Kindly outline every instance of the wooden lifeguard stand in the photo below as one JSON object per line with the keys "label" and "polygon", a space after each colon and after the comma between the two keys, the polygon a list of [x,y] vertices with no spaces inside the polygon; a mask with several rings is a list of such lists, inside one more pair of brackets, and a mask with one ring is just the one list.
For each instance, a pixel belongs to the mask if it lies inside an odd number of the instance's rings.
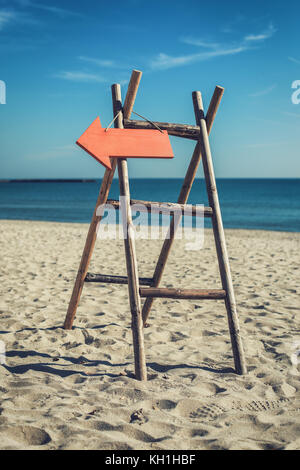
{"label": "wooden lifeguard stand", "polygon": [[[133,69],[123,107],[122,105],[120,85],[116,84],[112,85],[112,98],[115,127],[131,129],[151,129],[155,126],[167,131],[169,135],[192,139],[197,142],[176,204],[167,203],[167,207],[174,213],[171,218],[169,230],[165,240],[152,278],[139,278],[135,248],[134,233],[130,204],[139,202],[149,206],[150,202],[131,200],[127,164],[126,158],[119,159],[111,158],[112,169],[105,171],[86,241],[64,324],[64,329],[71,329],[79,302],[84,282],[102,282],[128,284],[130,306],[131,311],[136,380],[147,380],[146,363],[145,359],[143,327],[147,325],[147,320],[155,297],[183,299],[224,299],[226,308],[236,373],[243,374],[247,372],[239,325],[221,214],[209,141],[208,137],[224,91],[222,87],[216,86],[206,116],[204,114],[201,93],[197,91],[192,94],[196,122],[196,126],[155,122],[134,121],[130,119],[142,73]],[[190,207],[192,214],[196,214],[196,206],[186,205],[201,157],[203,164],[209,207],[205,208],[202,216],[211,218],[222,285],[222,289],[211,290],[197,289],[172,289],[159,287],[160,282],[174,238],[179,219],[174,216],[179,209]],[[124,239],[127,270],[127,277],[88,273],[88,268],[97,236],[97,226],[103,215],[97,215],[97,208],[107,202],[119,208],[119,201],[107,200],[116,167],[118,167],[120,194],[126,202],[126,220],[122,222],[125,228]],[[142,308],[141,300],[144,296],[146,299]],[[164,204],[151,202],[152,207],[155,203],[160,207]]]}

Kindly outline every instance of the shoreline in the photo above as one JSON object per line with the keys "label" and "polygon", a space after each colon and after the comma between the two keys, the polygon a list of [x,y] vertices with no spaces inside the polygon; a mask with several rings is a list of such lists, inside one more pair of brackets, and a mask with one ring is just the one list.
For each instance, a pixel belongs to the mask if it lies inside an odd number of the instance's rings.
{"label": "shoreline", "polygon": [[[89,227],[90,222],[79,222],[59,221],[43,220],[21,219],[0,219],[0,225],[2,222],[7,223],[36,223],[47,224],[74,225],[85,226]],[[261,232],[287,234],[300,234],[300,231],[292,231],[280,230],[268,229],[246,228],[232,228],[224,226],[225,233],[228,231],[241,231],[246,232],[244,231],[255,232],[253,231]],[[208,227],[204,227],[204,231],[212,231],[212,228]],[[121,224],[106,224],[112,226],[117,226],[121,227]],[[186,230],[190,230],[192,227],[185,227]],[[143,225],[141,226],[144,228],[147,226]],[[157,225],[153,225],[153,227],[157,227]],[[165,225],[162,227],[166,227],[169,225]]]}

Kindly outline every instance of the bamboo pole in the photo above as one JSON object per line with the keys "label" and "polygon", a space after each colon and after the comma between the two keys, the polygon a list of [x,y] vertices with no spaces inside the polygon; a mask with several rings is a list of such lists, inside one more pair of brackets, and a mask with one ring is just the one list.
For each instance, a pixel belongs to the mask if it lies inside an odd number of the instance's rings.
{"label": "bamboo pole", "polygon": [[[174,213],[178,214],[182,214],[186,216],[208,217],[212,217],[212,208],[208,207],[184,204],[173,203],[136,200],[131,199],[129,204],[136,206],[135,210],[142,212],[148,212],[168,214]],[[107,203],[116,209],[120,209],[121,203],[117,200],[107,200]]]}
{"label": "bamboo pole", "polygon": [[217,289],[189,289],[167,288],[154,288],[151,287],[147,288],[140,288],[140,293],[141,297],[161,298],[182,299],[188,299],[193,300],[202,299],[200,300],[209,299],[217,300],[219,299],[223,299],[227,296],[225,290]]}
{"label": "bamboo pole", "polygon": [[142,74],[142,72],[137,70],[133,70],[132,73],[130,81],[128,87],[123,107],[123,119],[129,119],[131,115],[135,101],[138,89]]}
{"label": "bamboo pole", "polygon": [[[111,275],[95,274],[91,273],[87,273],[85,280],[85,282],[100,283],[124,284],[128,284],[128,276]],[[139,278],[139,283],[140,285],[151,286],[153,281],[152,278]]]}
{"label": "bamboo pole", "polygon": [[[172,217],[167,235],[162,247],[159,258],[156,265],[153,277],[153,287],[157,287],[159,284],[171,249],[174,239],[176,230],[180,222],[180,217],[176,218]],[[187,202],[196,174],[201,158],[201,150],[198,142],[197,142],[187,171],[185,177],[178,199],[178,204],[184,204]],[[224,92],[224,88],[217,86],[214,91],[207,114],[207,127],[209,133],[210,131],[216,114]],[[147,326],[147,321],[154,299],[155,298],[147,298],[144,303],[142,311],[144,326]]]}
{"label": "bamboo pole", "polygon": [[[132,321],[131,325],[133,337],[133,341],[135,364],[135,376],[137,380],[146,381],[147,377],[144,344],[143,325],[141,311],[141,301],[139,291],[139,281],[134,239],[135,235],[131,212],[130,199],[130,193],[127,160],[126,158],[118,159],[118,171],[119,177],[120,195],[127,206],[122,208],[122,214],[124,234],[124,241],[126,261],[128,281],[128,288]],[[122,109],[121,100],[121,92],[119,83],[112,86],[112,94],[114,113],[115,117]],[[123,128],[123,117],[121,112],[115,122],[115,127],[119,128]]]}
{"label": "bamboo pole", "polygon": [[[77,309],[80,299],[84,282],[95,244],[97,236],[97,227],[103,216],[97,216],[97,210],[99,206],[106,203],[112,182],[117,163],[116,159],[112,159],[111,165],[113,169],[109,170],[107,168],[103,177],[101,186],[92,218],[89,228],[85,244],[77,275],[68,308],[64,324],[64,329],[71,329],[73,324]],[[133,70],[128,88],[123,111],[125,117],[129,118],[132,111],[142,73],[141,71]]]}
{"label": "bamboo pole", "polygon": [[137,120],[125,119],[124,122],[124,128],[131,129],[152,129],[157,127],[168,132],[168,134],[173,136],[195,140],[199,140],[199,134],[200,130],[198,126],[193,126],[184,124],[180,124],[161,122],[154,122]]}
{"label": "bamboo pole", "polygon": [[239,374],[246,374],[247,371],[242,343],[240,333],[239,324],[233,287],[223,225],[217,190],[211,153],[206,122],[203,107],[201,92],[192,92],[196,121],[200,128],[200,138],[199,143],[201,151],[207,191],[209,203],[213,210],[212,223],[220,273],[223,288],[226,292],[225,302],[231,339],[233,353],[236,371]]}

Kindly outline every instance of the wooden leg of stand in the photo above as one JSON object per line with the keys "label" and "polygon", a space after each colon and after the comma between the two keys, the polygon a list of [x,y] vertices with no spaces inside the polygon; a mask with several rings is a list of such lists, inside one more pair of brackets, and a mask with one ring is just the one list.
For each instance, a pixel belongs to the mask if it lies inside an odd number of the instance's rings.
{"label": "wooden leg of stand", "polygon": [[[118,159],[118,168],[120,192],[120,196],[122,199],[122,214],[124,233],[124,240],[128,281],[128,288],[131,312],[133,341],[135,364],[135,376],[137,380],[146,381],[147,379],[144,345],[143,325],[141,311],[141,302],[139,290],[139,280],[135,247],[135,232],[132,218],[130,200],[130,194],[127,159]],[[117,84],[112,86],[112,94],[114,109],[115,116],[121,108],[121,96],[120,85]],[[115,122],[115,127],[123,128],[122,115],[119,115]]]}
{"label": "wooden leg of stand", "polygon": [[115,159],[112,163],[112,170],[106,170],[103,178],[102,183],[96,205],[91,222],[85,244],[76,279],[70,301],[64,324],[64,329],[71,329],[73,324],[81,294],[84,282],[97,237],[97,227],[102,217],[97,215],[97,209],[101,204],[105,204],[108,196],[114,174],[116,167],[116,163]]}
{"label": "wooden leg of stand", "polygon": [[221,279],[223,288],[226,293],[225,303],[226,307],[231,340],[236,372],[239,374],[246,374],[247,370],[239,327],[239,321],[237,313],[234,293],[226,244],[218,196],[210,147],[206,123],[204,115],[201,92],[193,92],[193,100],[196,119],[197,123],[200,127],[200,137],[199,142],[201,149],[203,166],[209,203],[213,210],[212,222]]}
{"label": "wooden leg of stand", "polygon": [[[153,287],[158,287],[161,280],[166,263],[173,243],[176,231],[180,221],[178,216],[176,221],[176,223],[174,217],[171,218],[170,227],[166,238],[164,241],[160,255],[156,265],[153,277]],[[180,204],[184,204],[187,202],[196,174],[201,158],[201,150],[199,144],[197,143],[184,180],[177,202]],[[224,90],[222,87],[217,86],[212,97],[207,114],[207,127],[209,133],[213,124]],[[144,325],[146,325],[147,321],[154,299],[149,297],[144,302],[142,313]]]}
{"label": "wooden leg of stand", "polygon": [[[67,313],[64,324],[64,329],[71,329],[73,324],[77,309],[79,303],[84,282],[97,237],[97,227],[102,217],[97,215],[97,209],[101,204],[105,204],[107,200],[116,167],[116,161],[112,159],[112,170],[106,170],[102,182],[99,194],[87,237],[73,290],[69,304]],[[142,73],[136,70],[133,70],[127,92],[123,111],[125,118],[129,118],[132,111]]]}

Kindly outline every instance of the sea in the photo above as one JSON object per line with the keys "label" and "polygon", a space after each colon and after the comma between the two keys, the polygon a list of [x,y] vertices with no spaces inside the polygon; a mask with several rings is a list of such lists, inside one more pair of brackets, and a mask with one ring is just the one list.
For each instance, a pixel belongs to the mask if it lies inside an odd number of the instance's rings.
{"label": "sea", "polygon": [[[300,179],[223,179],[219,178],[217,184],[224,228],[274,230],[272,231],[300,232]],[[0,181],[0,219],[19,220],[51,221],[73,223],[89,223],[91,219],[101,184],[101,180],[94,179],[72,180],[4,180]],[[176,202],[182,183],[182,179],[147,178],[130,179],[131,199],[166,202]],[[188,203],[208,205],[205,183],[204,179],[196,179],[189,197]],[[118,179],[114,179],[109,198],[118,200],[119,194]],[[184,225],[195,224],[195,218],[185,216]],[[205,227],[209,227],[211,223],[210,219],[205,219]],[[165,218],[162,219],[159,224],[165,224]]]}

